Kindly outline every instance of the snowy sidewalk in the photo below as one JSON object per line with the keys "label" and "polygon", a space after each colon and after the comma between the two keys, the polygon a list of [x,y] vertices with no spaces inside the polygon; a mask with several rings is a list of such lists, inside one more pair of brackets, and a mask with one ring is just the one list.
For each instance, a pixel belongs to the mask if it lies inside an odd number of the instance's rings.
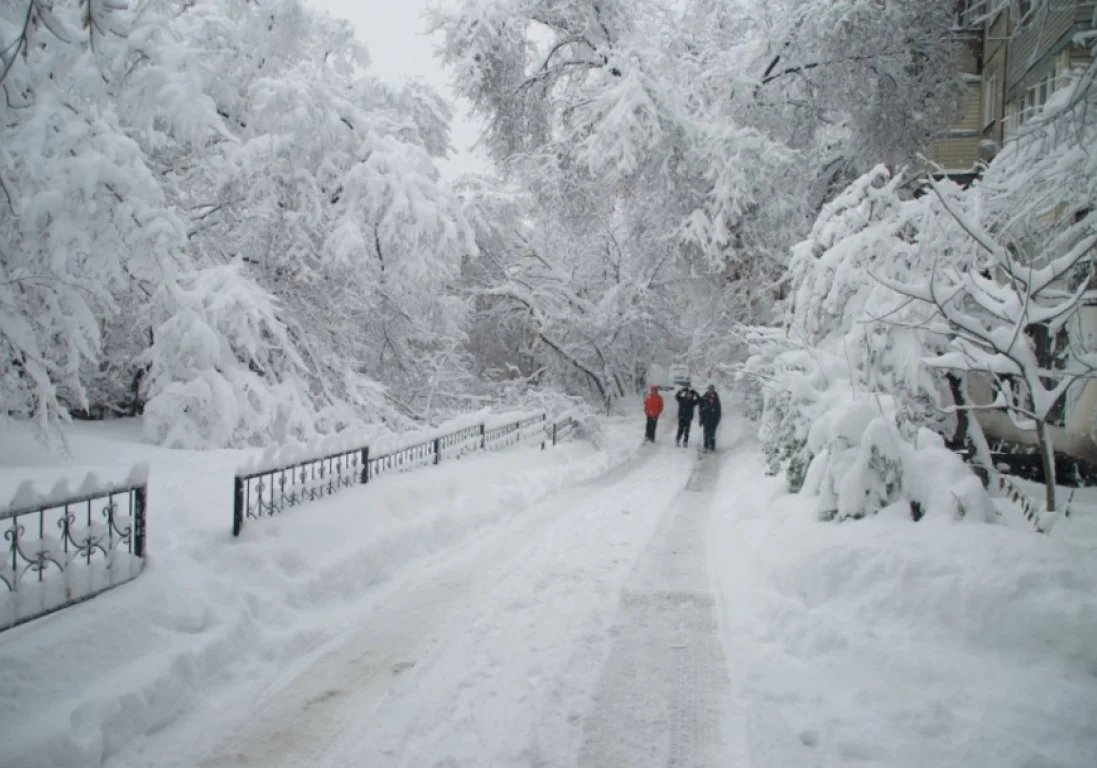
{"label": "snowy sidewalk", "polygon": [[656,446],[625,466],[601,478],[551,497],[512,525],[427,573],[379,605],[361,628],[266,691],[261,706],[200,763],[204,766],[405,766],[463,765],[506,766],[570,764],[605,653],[616,653],[610,628],[621,587],[645,544],[682,497],[696,458],[694,452]]}
{"label": "snowy sidewalk", "polygon": [[642,553],[623,589],[612,630],[609,656],[583,726],[583,741],[578,757],[579,768],[642,766],[710,767],[745,764],[727,759],[733,748],[721,736],[723,706],[727,696],[729,683],[716,620],[716,601],[705,547],[715,487],[725,455],[703,455],[697,460],[683,493],[667,508],[660,525]]}

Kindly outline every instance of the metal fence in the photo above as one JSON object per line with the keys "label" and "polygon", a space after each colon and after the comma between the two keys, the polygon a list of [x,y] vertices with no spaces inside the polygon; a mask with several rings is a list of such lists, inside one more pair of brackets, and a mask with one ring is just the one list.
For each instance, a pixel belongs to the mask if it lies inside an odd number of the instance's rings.
{"label": "metal fence", "polygon": [[23,507],[15,506],[0,511],[0,526],[6,546],[0,570],[0,582],[7,588],[7,594],[0,597],[0,630],[7,629],[83,601],[135,578],[144,568],[147,497],[147,483],[104,488],[98,492]]}
{"label": "metal fence", "polygon": [[369,482],[379,476],[438,464],[443,460],[458,459],[472,452],[501,450],[519,444],[554,444],[574,434],[574,421],[549,424],[545,415],[539,415],[490,428],[483,424],[473,425],[421,442],[376,455],[366,446],[303,461],[285,467],[237,474],[234,481],[233,536],[239,536],[247,519],[256,520],[278,514],[289,508],[333,494],[341,489]]}
{"label": "metal fence", "polygon": [[[546,425],[546,442],[550,443],[554,446],[563,441],[572,438],[578,434],[578,422],[571,418],[567,418],[558,422],[554,422],[550,425]],[[546,444],[542,443],[542,450]]]}

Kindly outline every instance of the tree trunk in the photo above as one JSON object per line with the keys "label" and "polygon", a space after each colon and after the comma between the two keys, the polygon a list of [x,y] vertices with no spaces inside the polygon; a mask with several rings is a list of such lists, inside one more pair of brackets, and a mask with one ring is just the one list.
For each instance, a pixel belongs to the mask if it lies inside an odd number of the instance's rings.
{"label": "tree trunk", "polygon": [[1036,429],[1040,450],[1045,482],[1046,504],[1046,511],[1050,514],[1056,512],[1056,485],[1054,451],[1054,446],[1049,435],[1046,422],[1041,419],[1036,422]]}
{"label": "tree trunk", "polygon": [[970,420],[973,416],[962,407],[968,405],[959,376],[950,372],[946,374],[947,383],[955,405],[961,407],[956,410],[957,423],[953,438],[953,444],[961,449],[968,438]]}
{"label": "tree trunk", "polygon": [[[988,444],[980,424],[974,414],[969,412],[967,425],[968,435],[973,445],[975,463],[987,467],[988,473],[994,473],[995,469]],[[961,395],[965,402],[971,403],[971,398],[968,391],[968,382],[966,376],[960,380],[961,386]],[[988,482],[992,479],[992,475],[988,474]]]}

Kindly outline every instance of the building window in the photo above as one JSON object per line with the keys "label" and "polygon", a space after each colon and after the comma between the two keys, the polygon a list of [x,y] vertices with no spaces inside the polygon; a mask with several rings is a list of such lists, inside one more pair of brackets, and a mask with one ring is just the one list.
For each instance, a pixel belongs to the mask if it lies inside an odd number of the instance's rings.
{"label": "building window", "polygon": [[1058,68],[1055,67],[1036,83],[1021,94],[1014,108],[1011,108],[1007,127],[1007,131],[1011,133],[1037,115],[1043,108],[1059,86]]}
{"label": "building window", "polygon": [[984,82],[982,110],[982,126],[984,129],[992,125],[998,119],[997,108],[998,101],[997,90],[997,73],[992,73]]}

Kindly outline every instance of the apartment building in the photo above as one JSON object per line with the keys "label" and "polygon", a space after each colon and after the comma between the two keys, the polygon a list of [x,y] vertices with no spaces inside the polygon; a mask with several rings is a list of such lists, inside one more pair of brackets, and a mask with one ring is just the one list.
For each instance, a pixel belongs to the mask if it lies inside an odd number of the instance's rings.
{"label": "apartment building", "polygon": [[967,84],[963,113],[957,123],[927,149],[926,157],[939,174],[967,184],[977,175],[979,164],[992,158],[997,147],[1012,135],[1045,104],[1051,95],[1064,84],[1070,69],[1088,64],[1089,51],[1075,41],[1078,34],[1097,28],[1097,0],[961,0],[957,4],[954,32],[961,41],[958,66]]}

